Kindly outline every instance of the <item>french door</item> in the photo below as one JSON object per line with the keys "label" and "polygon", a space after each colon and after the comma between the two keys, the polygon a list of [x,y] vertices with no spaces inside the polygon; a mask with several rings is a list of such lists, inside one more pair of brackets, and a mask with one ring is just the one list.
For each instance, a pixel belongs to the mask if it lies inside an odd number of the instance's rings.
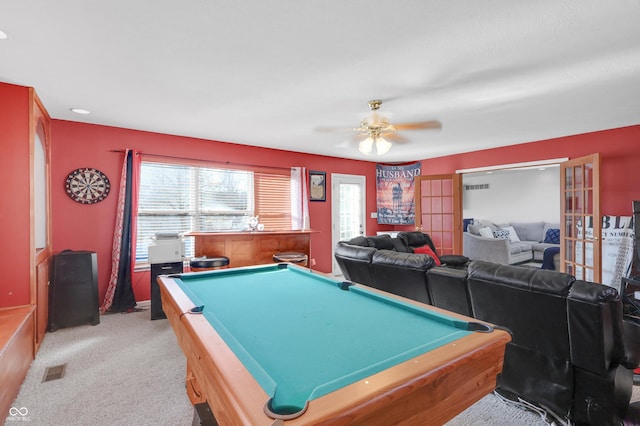
{"label": "french door", "polygon": [[415,209],[416,213],[416,229],[430,235],[439,255],[462,254],[462,189],[461,184],[462,180],[459,174],[451,175],[428,175],[415,177],[416,189]]}
{"label": "french door", "polygon": [[332,269],[333,275],[341,275],[342,273],[335,259],[334,252],[338,241],[350,239],[357,236],[366,235],[366,177],[357,175],[331,174],[332,189],[331,193],[332,203]]}
{"label": "french door", "polygon": [[[594,282],[601,282],[601,231],[600,186],[600,157],[598,153],[560,163],[561,197],[561,263],[560,270],[581,279]],[[416,176],[416,228],[431,235],[439,254],[462,254],[462,183],[461,174]]]}
{"label": "french door", "polygon": [[599,175],[600,157],[598,153],[561,163],[561,263],[561,271],[574,275],[578,279],[595,282],[601,282],[601,228],[602,222],[600,210],[600,180]]}

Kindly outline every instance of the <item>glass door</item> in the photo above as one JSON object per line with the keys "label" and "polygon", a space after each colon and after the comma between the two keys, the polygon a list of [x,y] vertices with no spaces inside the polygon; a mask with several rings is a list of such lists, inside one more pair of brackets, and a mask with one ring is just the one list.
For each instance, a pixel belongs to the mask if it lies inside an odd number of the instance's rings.
{"label": "glass door", "polygon": [[599,189],[599,170],[600,160],[599,153],[561,163],[561,211],[562,215],[561,238],[561,271],[574,275],[578,279],[596,282],[601,282],[601,222]]}
{"label": "glass door", "polygon": [[461,176],[457,174],[451,175],[416,176],[416,229],[430,235],[439,255],[456,254],[462,254],[462,205]]}
{"label": "glass door", "polygon": [[334,174],[331,175],[332,189],[332,266],[334,275],[340,275],[341,271],[335,260],[333,251],[338,241],[350,239],[357,236],[366,235],[366,180],[365,176]]}

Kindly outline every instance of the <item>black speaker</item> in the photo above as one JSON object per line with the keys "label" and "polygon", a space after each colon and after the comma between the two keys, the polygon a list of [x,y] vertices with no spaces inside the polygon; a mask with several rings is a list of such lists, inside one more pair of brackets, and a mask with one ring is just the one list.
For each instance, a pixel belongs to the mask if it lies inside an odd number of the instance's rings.
{"label": "black speaker", "polygon": [[95,252],[67,250],[53,256],[52,260],[49,293],[49,313],[48,330],[53,331],[63,328],[86,324],[96,325],[100,323],[98,295],[97,257]]}

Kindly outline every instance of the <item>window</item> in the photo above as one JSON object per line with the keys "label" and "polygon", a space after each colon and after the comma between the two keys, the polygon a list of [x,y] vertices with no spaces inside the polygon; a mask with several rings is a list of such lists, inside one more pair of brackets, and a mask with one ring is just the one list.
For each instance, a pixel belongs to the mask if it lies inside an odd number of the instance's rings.
{"label": "window", "polygon": [[[259,215],[259,221],[267,230],[292,229],[292,188],[296,187],[289,170],[244,170],[161,163],[142,161],[141,172],[138,211],[136,262],[143,263],[148,259],[148,247],[155,233],[162,232],[183,232],[196,231],[205,232],[238,231],[246,229],[250,217]],[[192,240],[186,238],[185,256],[194,256]]]}

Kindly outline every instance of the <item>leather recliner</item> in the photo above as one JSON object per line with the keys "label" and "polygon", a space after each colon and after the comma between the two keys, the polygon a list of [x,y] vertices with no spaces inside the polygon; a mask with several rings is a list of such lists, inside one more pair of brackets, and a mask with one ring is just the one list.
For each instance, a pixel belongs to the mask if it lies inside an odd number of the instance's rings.
{"label": "leather recliner", "polygon": [[571,418],[577,423],[596,424],[621,424],[631,396],[633,383],[633,371],[640,363],[640,328],[638,324],[624,319],[622,301],[615,288],[578,280],[573,283],[567,299],[569,334],[571,349],[571,362],[574,367],[575,389]]}
{"label": "leather recliner", "polygon": [[406,251],[411,252],[415,249],[426,245],[430,247],[441,263],[449,267],[458,267],[465,266],[469,263],[469,258],[463,255],[449,254],[438,254],[437,250],[429,234],[418,231],[413,231],[409,232],[399,232],[396,237],[401,241]]}
{"label": "leather recliner", "polygon": [[345,278],[350,281],[370,286],[374,286],[371,264],[373,256],[377,249],[373,247],[368,247],[364,237],[357,237],[357,239],[338,243],[335,249],[335,258]]}
{"label": "leather recliner", "polygon": [[469,293],[467,285],[467,270],[464,268],[453,268],[442,266],[437,266],[427,271],[431,301],[433,306],[461,314],[466,316],[473,317],[473,313],[471,303],[469,299]]}
{"label": "leather recliner", "polygon": [[373,256],[371,267],[374,280],[374,287],[387,292],[419,301],[426,304],[431,304],[428,286],[427,271],[434,266],[434,260],[426,254],[418,254],[385,250],[378,250]]}
{"label": "leather recliner", "polygon": [[357,237],[347,241],[340,241],[335,248],[335,258],[344,275],[348,280],[392,293],[401,296],[429,304],[431,303],[428,289],[427,270],[435,265],[434,259],[425,254],[414,253],[406,247],[400,238],[393,238],[386,234],[377,236]]}
{"label": "leather recliner", "polygon": [[573,279],[571,275],[544,270],[509,266],[480,261],[472,261],[469,266],[468,277],[469,294],[475,318],[507,328],[512,334],[512,341],[507,345],[502,375],[498,378],[498,389],[507,396],[516,395],[550,410],[561,418],[568,417],[572,405],[573,371],[571,365],[566,300]]}
{"label": "leather recliner", "polygon": [[626,319],[618,291],[605,285],[577,280],[572,276],[561,272],[478,261],[471,261],[466,268],[434,267],[430,256],[410,253],[411,238],[404,240],[405,250],[396,246],[399,239],[384,237],[360,237],[354,241],[340,243],[336,249],[336,259],[345,261],[343,271],[348,279],[479,319],[509,330],[513,339],[506,347],[503,371],[497,381],[497,393],[515,401],[524,400],[539,407],[562,422],[569,421],[577,425],[619,425],[628,410],[633,384],[633,370],[640,365],[640,324]]}
{"label": "leather recliner", "polygon": [[497,392],[513,400],[523,399],[540,407],[562,420],[569,419],[575,424],[618,425],[625,416],[632,390],[633,370],[640,363],[640,325],[624,320],[621,300],[616,289],[600,284],[576,280],[573,276],[560,272],[503,265],[480,261],[474,261],[469,264],[467,282],[474,317],[506,328],[512,332],[512,340],[506,348],[503,372],[498,380]]}

